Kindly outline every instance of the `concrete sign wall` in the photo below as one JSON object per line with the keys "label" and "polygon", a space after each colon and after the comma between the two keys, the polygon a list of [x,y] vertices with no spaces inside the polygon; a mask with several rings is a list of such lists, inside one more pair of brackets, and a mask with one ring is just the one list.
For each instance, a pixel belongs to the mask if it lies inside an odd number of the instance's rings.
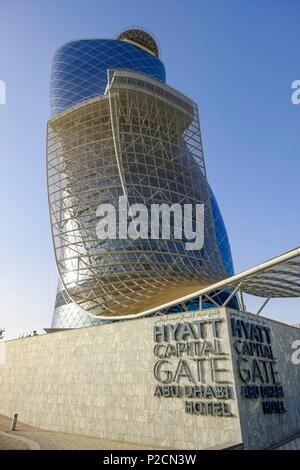
{"label": "concrete sign wall", "polygon": [[300,430],[300,365],[291,360],[294,352],[293,345],[295,341],[300,339],[300,329],[278,322],[248,314],[244,314],[231,311],[229,315],[229,328],[232,347],[232,356],[236,381],[236,391],[239,404],[239,409],[244,445],[249,448],[264,448],[274,444]]}
{"label": "concrete sign wall", "polygon": [[[213,309],[204,311],[140,319],[10,341],[5,343],[5,361],[0,362],[0,413],[10,416],[18,411],[20,420],[47,429],[71,432],[172,448],[199,449],[236,444],[244,441],[247,447],[264,447],[300,429],[299,367],[290,362],[292,338],[300,339],[300,330],[272,321],[223,309]],[[269,382],[262,382],[266,376]]]}

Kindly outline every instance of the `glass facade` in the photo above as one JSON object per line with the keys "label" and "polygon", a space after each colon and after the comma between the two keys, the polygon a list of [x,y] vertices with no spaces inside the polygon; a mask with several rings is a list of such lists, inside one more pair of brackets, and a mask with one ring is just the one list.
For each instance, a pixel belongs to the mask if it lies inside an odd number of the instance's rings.
{"label": "glass facade", "polygon": [[62,112],[72,106],[88,99],[104,94],[107,84],[107,70],[112,69],[126,69],[146,74],[164,82],[165,80],[165,69],[163,64],[160,59],[146,52],[133,44],[118,40],[108,39],[96,39],[92,40],[82,40],[70,42],[59,49],[56,53],[54,57],[51,76],[50,91],[51,108],[53,116]]}
{"label": "glass facade", "polygon": [[226,229],[223,218],[216,199],[212,190],[209,185],[209,189],[211,205],[214,222],[215,234],[219,250],[222,260],[225,271],[230,276],[234,276],[234,269],[232,257],[231,250]]}
{"label": "glass facade", "polygon": [[[55,54],[51,82],[51,104],[53,117],[48,124],[47,165],[50,214],[57,264],[61,280],[58,290],[52,326],[56,328],[89,326],[103,322],[87,313],[109,319],[137,313],[190,292],[202,283],[203,286],[233,274],[233,265],[226,229],[215,197],[207,182],[199,124],[197,106],[193,102],[165,84],[165,69],[148,37],[138,37],[139,45],[126,42],[126,32],[124,40],[91,40],[75,41],[64,46]],[[116,203],[120,195],[126,195],[130,204],[139,203],[149,204],[203,203],[205,207],[205,240],[203,250],[186,251],[184,240],[107,240],[101,244],[95,233],[97,207],[102,203]],[[185,308],[196,309],[196,302],[188,301]],[[175,306],[168,312],[177,311]]]}

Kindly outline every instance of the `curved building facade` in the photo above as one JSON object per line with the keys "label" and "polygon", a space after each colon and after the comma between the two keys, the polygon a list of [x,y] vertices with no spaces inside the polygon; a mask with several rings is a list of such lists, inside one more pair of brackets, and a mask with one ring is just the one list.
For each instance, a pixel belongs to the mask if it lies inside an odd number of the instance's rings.
{"label": "curved building facade", "polygon": [[[234,273],[226,229],[217,202],[207,181],[201,138],[197,106],[194,102],[165,84],[165,69],[158,56],[158,47],[151,36],[140,30],[128,30],[113,40],[85,40],[72,42],[59,49],[54,58],[51,82],[51,96],[52,118],[48,124],[47,161],[50,217],[57,265],[61,281],[58,291],[52,327],[77,327],[98,323],[98,319],[107,320],[136,315],[193,291],[196,286],[207,285]],[[97,236],[97,208],[102,204],[112,204],[117,207],[120,196],[126,196],[129,205],[142,204],[148,208],[153,204],[202,204],[204,208],[204,246],[199,250],[186,250],[186,240],[173,237],[169,239],[114,239],[100,240]]]}
{"label": "curved building facade", "polygon": [[50,88],[50,98],[52,115],[55,116],[74,105],[94,97],[104,95],[107,84],[107,70],[112,69],[119,69],[130,70],[145,74],[164,82],[166,77],[164,65],[159,58],[133,44],[122,40],[106,39],[92,39],[88,40],[80,40],[71,42],[58,49],[54,57],[52,68]]}

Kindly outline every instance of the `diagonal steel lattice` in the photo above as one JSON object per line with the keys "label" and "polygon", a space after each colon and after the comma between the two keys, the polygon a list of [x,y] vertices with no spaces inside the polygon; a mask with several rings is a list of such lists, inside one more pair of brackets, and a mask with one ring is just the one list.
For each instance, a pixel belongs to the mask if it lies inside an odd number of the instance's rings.
{"label": "diagonal steel lattice", "polygon": [[[254,296],[266,299],[257,312],[258,316],[262,311],[270,299],[283,298],[300,298],[300,247],[296,248],[240,273],[206,287],[195,291],[191,294],[181,297],[177,297],[176,300],[160,305],[159,314],[164,314],[171,306],[182,304],[184,312],[184,303],[194,297],[199,297],[199,309],[201,310],[202,299],[208,298],[214,303],[216,307],[227,306],[230,300],[233,296],[238,296],[241,311],[246,311],[246,307],[244,301],[244,294],[248,294]],[[217,302],[213,300],[223,292],[227,292],[231,294],[225,298],[223,303]],[[154,310],[150,309],[143,312],[143,315],[153,314]]]}
{"label": "diagonal steel lattice", "polygon": [[[139,73],[109,69],[107,90],[103,96],[84,101],[48,121],[47,146],[47,175],[51,226],[57,266],[63,286],[70,299],[85,311],[97,317],[110,318],[136,314],[155,307],[227,277],[217,244],[203,154],[197,105],[185,96],[159,81]],[[148,207],[152,204],[205,204],[204,246],[202,250],[189,251],[185,250],[185,241],[175,239],[99,240],[96,233],[97,218],[96,213],[99,204],[111,203],[118,207],[118,198],[123,195],[127,196],[129,204],[142,203]]]}
{"label": "diagonal steel lattice", "polygon": [[238,276],[233,277],[231,283],[232,285],[236,285],[240,280],[243,292],[253,295],[266,298],[287,298],[300,297],[300,249],[298,248],[275,258],[274,258],[268,262],[262,264],[252,270],[250,270],[243,275],[242,273]]}
{"label": "diagonal steel lattice", "polygon": [[130,29],[126,29],[125,31],[119,33],[116,37],[117,40],[123,40],[127,42],[132,42],[133,44],[137,44],[148,52],[152,54],[156,57],[159,57],[159,49],[156,41],[150,34],[145,31],[138,28],[134,28]]}

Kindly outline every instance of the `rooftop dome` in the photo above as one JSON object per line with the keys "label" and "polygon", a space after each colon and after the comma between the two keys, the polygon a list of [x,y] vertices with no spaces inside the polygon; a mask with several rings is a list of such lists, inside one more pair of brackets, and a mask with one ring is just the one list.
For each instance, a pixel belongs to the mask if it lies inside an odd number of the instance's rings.
{"label": "rooftop dome", "polygon": [[116,39],[128,42],[133,44],[143,49],[156,57],[159,57],[159,49],[157,44],[153,37],[148,33],[140,29],[136,28],[132,28],[124,31],[120,33],[116,36]]}

